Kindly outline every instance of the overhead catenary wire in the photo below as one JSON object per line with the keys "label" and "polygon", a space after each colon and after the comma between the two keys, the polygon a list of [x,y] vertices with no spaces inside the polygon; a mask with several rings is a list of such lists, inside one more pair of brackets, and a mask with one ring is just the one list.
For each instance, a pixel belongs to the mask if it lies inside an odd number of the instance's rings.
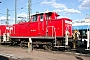
{"label": "overhead catenary wire", "polygon": [[5,3],[6,2],[10,0],[3,0],[5,1],[1,0],[0,1],[1,3]]}
{"label": "overhead catenary wire", "polygon": [[[27,7],[29,5],[25,5],[25,6],[17,8],[17,10],[21,10]],[[34,3],[33,2],[32,7],[34,6],[34,8],[36,4],[40,4],[42,2],[36,2],[38,3]],[[16,9],[12,9],[10,10],[9,8],[9,11],[14,11]],[[4,13],[6,13],[5,11]],[[1,14],[3,14],[2,12]]]}
{"label": "overhead catenary wire", "polygon": [[[26,5],[22,7],[18,7],[17,10],[23,10],[23,9],[28,7],[28,5]],[[40,4],[42,1],[41,2],[37,2],[32,4],[32,8],[34,6],[35,8],[35,5]],[[6,12],[2,12],[4,13],[0,13],[0,15],[6,15]],[[9,9],[9,12],[11,12],[15,10],[16,9]],[[8,15],[11,16],[11,14]],[[31,12],[32,14],[32,11]],[[14,15],[13,14],[13,16],[14,16]]]}
{"label": "overhead catenary wire", "polygon": [[[28,5],[26,5],[22,7],[17,7],[17,10],[22,10],[28,7]],[[32,4],[32,8],[34,6],[34,7],[37,6],[37,4],[40,4],[41,2],[37,2]],[[0,17],[1,15],[7,15],[7,13],[6,12],[3,12],[3,13],[2,12],[0,13]],[[15,11],[15,9],[9,9],[9,12]],[[8,18],[8,20],[12,20],[12,19]],[[4,3],[4,1],[1,1],[2,3]],[[12,16],[10,13],[9,16]],[[32,13],[32,11],[29,12]],[[6,20],[5,18],[4,20]],[[30,9],[32,9],[30,8]],[[7,0],[8,1],[8,0]],[[10,0],[9,1],[10,1]],[[6,1],[5,1],[6,2]],[[14,16],[14,15],[13,15]]]}
{"label": "overhead catenary wire", "polygon": [[7,14],[1,13],[0,14],[1,15],[5,15]]}

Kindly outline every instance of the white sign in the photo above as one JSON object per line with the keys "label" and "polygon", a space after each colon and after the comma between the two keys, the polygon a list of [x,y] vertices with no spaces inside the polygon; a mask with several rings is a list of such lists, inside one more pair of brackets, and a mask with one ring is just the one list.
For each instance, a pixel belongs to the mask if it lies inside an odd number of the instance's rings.
{"label": "white sign", "polygon": [[10,30],[13,30],[13,27],[10,27]]}
{"label": "white sign", "polygon": [[65,20],[65,23],[69,24],[73,24],[71,23],[73,22]]}
{"label": "white sign", "polygon": [[9,30],[9,27],[7,27],[5,28]]}

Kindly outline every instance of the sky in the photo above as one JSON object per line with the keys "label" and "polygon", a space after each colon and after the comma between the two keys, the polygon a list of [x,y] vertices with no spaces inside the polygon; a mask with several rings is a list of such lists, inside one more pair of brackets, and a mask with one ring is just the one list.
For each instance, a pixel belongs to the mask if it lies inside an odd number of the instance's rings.
{"label": "sky", "polygon": [[[90,0],[31,0],[31,10],[32,8],[31,14],[35,14],[37,11],[40,12],[44,12],[45,10],[57,12],[60,16],[61,17],[67,17],[73,20],[73,21],[78,20],[82,20],[86,17],[86,13],[89,17],[90,13]],[[4,23],[6,20],[6,12],[8,7],[9,11],[9,13],[8,11],[9,15],[9,23],[11,24],[12,23],[13,24],[14,23],[15,13],[15,0],[0,0],[1,4],[0,2],[0,24],[4,24]],[[27,19],[28,9],[28,0],[17,0],[17,22],[18,21],[22,19],[18,18],[19,17],[26,17]]]}

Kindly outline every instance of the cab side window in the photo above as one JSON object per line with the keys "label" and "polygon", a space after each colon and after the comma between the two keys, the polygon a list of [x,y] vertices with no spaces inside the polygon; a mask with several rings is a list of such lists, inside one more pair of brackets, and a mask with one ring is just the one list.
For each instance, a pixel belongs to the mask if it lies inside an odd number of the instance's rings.
{"label": "cab side window", "polygon": [[49,15],[47,13],[46,15],[46,19],[48,20],[49,19]]}
{"label": "cab side window", "polygon": [[43,15],[40,15],[40,21],[43,21]]}
{"label": "cab side window", "polygon": [[36,22],[37,20],[37,16],[32,16],[32,22]]}

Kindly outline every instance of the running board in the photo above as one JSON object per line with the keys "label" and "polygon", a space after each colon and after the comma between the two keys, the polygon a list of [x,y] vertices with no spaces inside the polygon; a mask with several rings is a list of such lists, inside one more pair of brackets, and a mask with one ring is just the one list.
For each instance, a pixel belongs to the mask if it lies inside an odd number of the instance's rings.
{"label": "running board", "polygon": [[1,43],[12,43],[10,42],[0,42]]}
{"label": "running board", "polygon": [[66,47],[64,46],[53,46],[56,47]]}
{"label": "running board", "polygon": [[55,46],[53,47],[62,48],[68,48],[70,46]]}

